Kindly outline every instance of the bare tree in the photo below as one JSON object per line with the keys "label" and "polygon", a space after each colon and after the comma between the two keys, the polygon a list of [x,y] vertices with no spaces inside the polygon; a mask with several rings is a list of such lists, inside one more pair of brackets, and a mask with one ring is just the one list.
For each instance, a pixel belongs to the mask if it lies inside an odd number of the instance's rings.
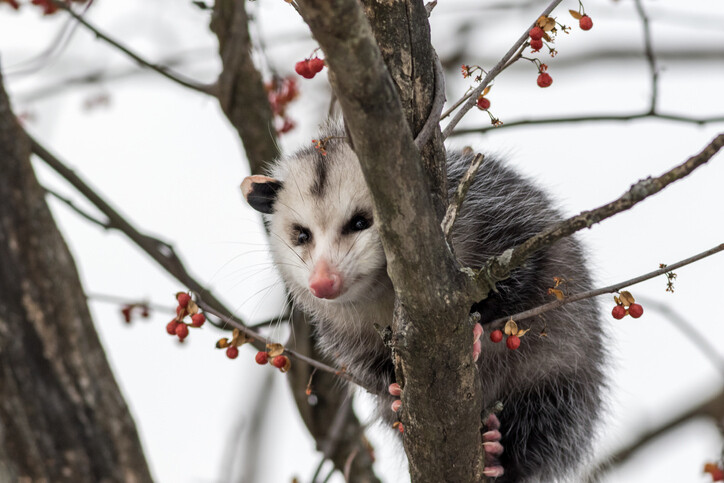
{"label": "bare tree", "polygon": [[[494,78],[522,57],[528,41],[528,30],[538,16],[546,16],[561,2],[555,1],[535,14],[510,49],[457,104],[444,131],[439,128],[445,94],[442,67],[431,44],[428,17],[434,5],[415,1],[386,4],[375,2],[301,0],[293,3],[325,54],[331,84],[344,116],[345,124],[375,200],[376,214],[398,300],[393,328],[398,378],[406,384],[403,395],[406,450],[413,481],[481,481],[483,465],[480,384],[470,357],[468,333],[455,329],[466,322],[469,308],[537,250],[627,209],[686,175],[712,158],[724,143],[721,135],[688,161],[660,177],[638,183],[618,200],[570,219],[494,258],[476,272],[463,272],[447,244],[441,224],[448,208],[443,144],[444,137],[491,128],[455,129]],[[261,74],[252,60],[248,17],[244,0],[218,0],[214,5],[211,27],[218,38],[223,69],[216,84],[205,85],[186,79],[164,66],[153,64],[95,28],[67,3],[49,1],[138,62],[195,91],[215,97],[241,138],[252,173],[258,173],[279,153],[273,118]],[[353,481],[376,481],[362,427],[352,412],[345,394],[335,383],[339,371],[317,354],[304,317],[297,314],[290,322],[297,336],[297,351],[290,382],[303,418],[326,458]],[[51,380],[59,393],[84,383],[82,394],[94,401],[112,400],[115,405],[97,421],[82,418],[84,434],[100,433],[121,451],[94,444],[85,469],[79,465],[72,475],[77,480],[91,480],[103,476],[116,480],[149,479],[129,416],[114,416],[125,409],[119,396],[88,396],[109,388],[99,383],[113,380],[106,366],[94,363],[103,353],[95,341],[86,344],[95,344],[92,369],[107,372],[87,375],[88,369],[41,369],[36,374],[59,374]],[[29,177],[29,148],[70,182],[105,215],[104,228],[120,230],[184,285],[199,294],[209,312],[245,331],[245,325],[185,269],[172,247],[136,229],[38,141],[25,139],[4,100],[2,149],[13,155]],[[526,120],[504,124],[503,128],[530,123],[551,123],[657,117],[686,122],[716,122],[721,117],[701,118],[666,115],[657,109],[657,70],[648,32],[648,19],[637,1],[646,34],[646,53],[652,76],[651,108],[636,114]],[[35,276],[25,285],[49,290],[33,299],[33,307],[51,306],[44,296],[61,295],[51,316],[68,315],[67,300],[75,300],[74,307],[86,307],[80,286],[63,283],[73,294],[56,294],[46,281]],[[45,244],[22,244],[26,251],[22,256],[13,250],[13,239],[42,217],[52,224],[46,211],[42,215],[30,214],[7,229],[7,265],[40,255]],[[34,455],[34,451],[0,444],[0,468],[7,467],[9,476],[34,476],[31,464],[16,467],[19,453]],[[34,364],[27,354],[16,354],[8,343],[12,367],[29,369]],[[21,213],[24,200],[12,195],[14,183],[5,187],[11,213]],[[15,400],[15,411],[25,414],[36,391],[26,391]],[[28,312],[22,293],[8,289],[0,300],[11,307],[21,301]],[[312,376],[321,405],[308,406],[305,391]],[[70,409],[61,409],[62,415],[80,414],[77,400],[71,399]],[[4,410],[0,419],[4,426],[15,420],[14,411]],[[54,432],[27,429],[27,441]],[[40,267],[36,273],[61,271],[47,259],[48,267]],[[71,325],[64,339],[76,340],[78,327]],[[73,267],[68,254],[53,258],[65,261],[64,271]],[[561,304],[597,294],[578,294],[555,304]],[[116,420],[124,422],[122,430],[104,427]],[[630,280],[600,292],[611,292],[629,285]],[[93,330],[86,313],[83,334]],[[42,199],[43,190],[34,184],[34,195]],[[145,468],[137,473],[122,473],[129,468]],[[5,334],[19,334],[21,329],[8,328]],[[52,404],[41,404],[42,410],[55,410]],[[76,363],[73,350],[64,354]],[[55,233],[44,225],[39,231]],[[257,334],[256,347],[264,348]],[[509,314],[519,320],[526,314]]]}

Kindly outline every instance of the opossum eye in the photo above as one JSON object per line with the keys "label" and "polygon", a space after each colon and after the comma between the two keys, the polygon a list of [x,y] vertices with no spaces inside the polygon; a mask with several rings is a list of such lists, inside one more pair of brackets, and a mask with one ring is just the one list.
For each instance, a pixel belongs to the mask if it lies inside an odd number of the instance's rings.
{"label": "opossum eye", "polygon": [[362,231],[368,229],[372,225],[372,221],[370,217],[363,213],[355,213],[347,224],[343,229],[343,234]]}
{"label": "opossum eye", "polygon": [[307,244],[311,239],[312,235],[310,231],[306,228],[299,225],[294,225],[292,228],[292,241],[296,246]]}

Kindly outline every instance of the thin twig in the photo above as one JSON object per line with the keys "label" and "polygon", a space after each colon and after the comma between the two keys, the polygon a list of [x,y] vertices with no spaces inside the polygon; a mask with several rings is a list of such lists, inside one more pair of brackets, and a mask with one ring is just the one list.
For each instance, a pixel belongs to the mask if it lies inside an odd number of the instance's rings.
{"label": "thin twig", "polygon": [[702,125],[712,123],[724,122],[724,116],[717,116],[705,118],[695,118],[684,116],[654,113],[647,111],[638,114],[620,115],[603,115],[593,114],[580,116],[553,118],[530,119],[508,122],[497,127],[489,126],[477,128],[466,128],[457,130],[451,133],[450,136],[455,136],[471,134],[483,134],[493,130],[498,131],[504,129],[532,125],[555,124],[590,122],[613,121],[625,121],[649,118],[656,118],[670,121]]}
{"label": "thin twig", "polygon": [[656,111],[658,96],[658,69],[657,69],[655,56],[652,44],[650,27],[648,18],[645,11],[641,0],[634,0],[635,5],[642,22],[644,38],[645,54],[651,75],[651,94],[650,113],[653,115]]}
{"label": "thin twig", "polygon": [[696,418],[705,417],[717,422],[724,417],[724,392],[720,391],[713,397],[673,417],[662,424],[640,434],[634,442],[617,451],[614,455],[604,459],[604,461],[595,465],[585,479],[586,482],[595,482],[600,481],[601,476],[611,469],[624,463],[653,440],[686,422]]}
{"label": "thin twig", "polygon": [[484,325],[493,329],[501,327],[511,318],[516,321],[524,320],[529,318],[534,317],[567,304],[594,297],[606,294],[615,293],[622,289],[642,282],[651,279],[715,254],[724,250],[724,243],[693,256],[662,268],[634,278],[601,288],[575,294],[568,296],[561,300],[557,300],[534,308],[529,310],[499,318]]}
{"label": "thin twig", "polygon": [[46,193],[47,193],[65,204],[82,217],[88,221],[101,227],[105,229],[109,229],[111,228],[110,224],[106,221],[102,221],[96,218],[84,211],[74,204],[72,200],[69,199],[46,187],[43,187]]}
{"label": "thin twig", "polygon": [[[493,68],[489,70],[484,78],[478,86],[469,93],[467,101],[462,106],[445,128],[442,134],[443,140],[446,139],[470,109],[475,106],[477,98],[497,75],[505,68],[507,68],[509,60],[513,58],[529,37],[529,31],[535,24],[535,20],[525,31],[521,36],[503,57]],[[562,0],[553,0],[543,11],[539,16],[546,16],[554,10]]]}
{"label": "thin twig", "polygon": [[65,11],[70,15],[78,22],[96,35],[96,37],[104,41],[122,52],[140,65],[148,68],[183,86],[202,93],[213,95],[213,86],[205,85],[185,78],[179,74],[170,71],[167,67],[151,63],[107,35],[103,33],[91,24],[82,16],[78,14],[65,2],[58,0],[51,0],[54,5]]}
{"label": "thin twig", "polygon": [[483,297],[494,287],[495,283],[506,278],[510,275],[510,271],[521,266],[534,252],[574,233],[584,228],[589,228],[593,225],[614,215],[629,209],[641,201],[662,190],[670,184],[687,176],[697,168],[709,161],[724,145],[724,134],[720,134],[698,154],[691,157],[685,162],[656,178],[647,178],[636,183],[618,199],[591,211],[585,211],[580,214],[558,223],[518,245],[505,251],[500,255],[489,260],[475,273]]}
{"label": "thin twig", "polygon": [[325,462],[333,456],[336,451],[343,432],[346,427],[351,411],[351,406],[353,397],[351,393],[347,393],[346,397],[338,408],[331,425],[328,433],[324,440],[318,444],[322,452],[323,456],[312,478],[312,483],[316,483],[318,477]]}
{"label": "thin twig", "polygon": [[446,99],[445,94],[445,88],[444,71],[437,55],[433,50],[434,62],[435,86],[435,96],[427,119],[422,129],[418,134],[414,142],[418,149],[422,149],[437,129],[439,129],[440,116]]}
{"label": "thin twig", "polygon": [[472,182],[483,161],[484,157],[482,154],[478,153],[472,160],[470,165],[460,181],[456,190],[453,200],[450,201],[445,215],[441,224],[445,237],[450,244],[450,235],[460,209],[463,203]]}
{"label": "thin twig", "polygon": [[188,272],[172,246],[168,243],[140,232],[75,173],[31,136],[26,133],[31,143],[32,152],[42,160],[68,182],[106,217],[108,227],[121,231],[134,243],[186,287],[198,293],[202,294],[205,299],[218,310],[227,313],[232,313],[207,289]]}
{"label": "thin twig", "polygon": [[[367,386],[363,383],[359,381],[342,369],[337,369],[315,360],[292,349],[285,348],[284,353],[290,356],[306,363],[320,370],[330,373],[355,384],[373,394],[378,393],[375,389]],[[274,341],[266,337],[251,329],[233,317],[224,315],[198,297],[197,303],[204,311],[210,313],[236,329],[257,341],[260,341],[266,345],[275,343]]]}

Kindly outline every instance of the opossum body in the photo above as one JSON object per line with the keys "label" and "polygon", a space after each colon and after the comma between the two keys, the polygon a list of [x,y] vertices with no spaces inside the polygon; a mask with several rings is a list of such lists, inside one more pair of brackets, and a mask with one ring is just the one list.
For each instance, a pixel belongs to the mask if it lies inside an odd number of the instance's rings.
{"label": "opossum body", "polygon": [[[276,161],[267,177],[248,177],[241,186],[250,205],[267,215],[273,259],[296,304],[313,316],[321,350],[361,381],[383,393],[395,378],[390,354],[373,325],[390,326],[395,296],[386,269],[386,261],[373,216],[372,201],[353,150],[344,140],[334,138],[325,144],[326,155],[311,147]],[[484,336],[478,365],[482,382],[485,408],[502,401],[503,409],[499,414],[504,452],[500,458],[505,473],[499,482],[550,481],[568,478],[588,452],[601,405],[603,351],[598,310],[594,301],[588,300],[565,306],[520,324],[531,329],[518,350],[507,350],[504,343],[495,344]],[[485,159],[470,189],[454,229],[453,244],[457,257],[467,266],[478,267],[489,257],[497,255],[561,218],[546,195],[526,180],[494,159]],[[580,245],[569,237],[536,254],[507,280],[496,285],[498,292],[476,305],[483,323],[549,302],[548,288],[553,286],[555,276],[565,280],[565,289],[573,293],[589,289],[591,284]],[[449,152],[447,165],[450,190],[454,190],[473,156]],[[389,398],[380,398],[380,413],[387,419],[394,420]]]}

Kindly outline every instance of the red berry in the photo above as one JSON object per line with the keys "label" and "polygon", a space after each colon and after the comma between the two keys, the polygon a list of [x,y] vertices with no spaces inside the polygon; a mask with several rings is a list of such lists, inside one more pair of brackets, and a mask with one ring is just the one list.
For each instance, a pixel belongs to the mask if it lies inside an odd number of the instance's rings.
{"label": "red berry", "polygon": [[629,305],[628,312],[631,317],[636,318],[640,318],[643,313],[643,308],[640,304],[634,303],[633,303]]}
{"label": "red berry", "polygon": [[309,59],[309,64],[311,71],[315,74],[319,72],[324,68],[325,64],[325,62],[321,59],[317,57],[314,58],[310,60]]}
{"label": "red berry", "polygon": [[543,41],[540,39],[536,40],[531,40],[530,42],[530,46],[533,52],[538,51],[543,47]]}
{"label": "red berry", "polygon": [[196,313],[198,314],[194,314],[191,318],[192,322],[193,327],[200,327],[205,323],[206,319],[204,315],[200,313]]}
{"label": "red berry", "polygon": [[305,78],[309,79],[313,77],[316,73],[312,71],[309,60],[303,60],[305,61],[300,61],[295,64],[295,71],[300,75]]}
{"label": "red berry", "polygon": [[186,313],[186,308],[182,307],[183,306],[178,306],[176,310],[177,317],[181,318],[185,317]]}
{"label": "red berry", "polygon": [[621,305],[617,305],[613,308],[612,313],[612,315],[614,318],[619,320],[623,318],[626,314],[626,309]]}
{"label": "red berry", "polygon": [[177,300],[179,304],[179,307],[186,308],[188,304],[191,299],[190,295],[186,293],[179,293],[177,296]]}
{"label": "red berry", "polygon": [[234,359],[238,356],[239,352],[238,348],[234,346],[229,346],[226,351],[227,358]]}
{"label": "red berry", "polygon": [[482,110],[487,110],[490,106],[491,104],[490,100],[482,96],[479,96],[477,100],[477,107]]}
{"label": "red berry", "polygon": [[287,361],[287,357],[282,355],[278,356],[277,356],[272,359],[272,364],[273,366],[281,369],[282,368],[286,365]]}
{"label": "red berry", "polygon": [[501,330],[495,330],[491,332],[490,337],[491,341],[495,343],[499,343],[503,338],[503,334]]}
{"label": "red berry", "polygon": [[170,335],[174,335],[176,334],[176,330],[179,323],[174,319],[169,322],[166,327],[167,333]]}
{"label": "red berry", "polygon": [[587,15],[583,15],[580,19],[579,21],[579,25],[582,30],[586,31],[591,29],[593,25],[592,19]]}
{"label": "red berry", "polygon": [[520,339],[517,335],[512,335],[507,338],[506,343],[506,347],[507,345],[508,349],[513,350],[517,349],[520,345]]}
{"label": "red berry", "polygon": [[266,352],[260,351],[255,355],[255,360],[257,364],[263,365],[267,364],[268,360],[268,353]]}
{"label": "red berry", "polygon": [[189,330],[187,325],[182,323],[179,323],[176,328],[175,332],[179,339],[179,340],[183,341],[188,335],[189,334]]}
{"label": "red berry", "polygon": [[532,40],[541,40],[544,34],[544,33],[543,29],[537,26],[535,26],[529,31],[529,35]]}
{"label": "red berry", "polygon": [[542,73],[538,76],[537,81],[537,85],[542,88],[549,87],[552,83],[553,81],[551,76],[547,73]]}

